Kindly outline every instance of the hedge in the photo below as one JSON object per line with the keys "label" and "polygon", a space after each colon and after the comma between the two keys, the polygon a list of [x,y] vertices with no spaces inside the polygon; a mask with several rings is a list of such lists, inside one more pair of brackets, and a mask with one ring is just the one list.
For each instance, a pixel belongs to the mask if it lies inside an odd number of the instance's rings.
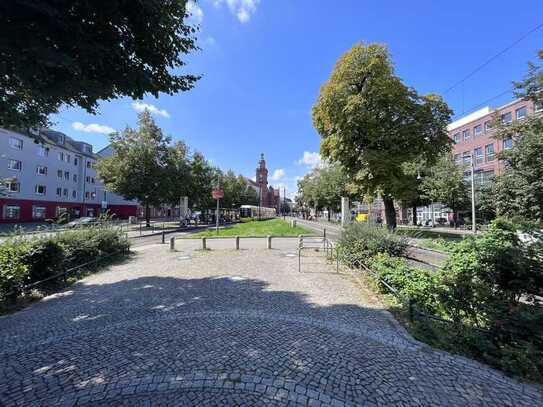
{"label": "hedge", "polygon": [[0,244],[0,301],[14,298],[21,293],[24,286],[55,276],[63,271],[89,262],[99,257],[119,252],[125,252],[129,247],[129,242],[121,231],[112,227],[101,225],[72,231],[67,231],[44,237],[25,238],[24,236],[13,237]]}

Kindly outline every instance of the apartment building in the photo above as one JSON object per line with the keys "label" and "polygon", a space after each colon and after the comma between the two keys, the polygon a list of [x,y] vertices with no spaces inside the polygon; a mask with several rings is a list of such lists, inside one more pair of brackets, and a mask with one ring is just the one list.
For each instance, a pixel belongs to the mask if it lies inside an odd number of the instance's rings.
{"label": "apartment building", "polygon": [[516,100],[512,102],[497,108],[485,107],[452,123],[448,127],[449,134],[454,143],[453,151],[455,162],[471,167],[471,160],[473,155],[475,183],[480,184],[486,184],[493,176],[498,175],[504,171],[504,165],[497,157],[499,153],[512,147],[513,139],[495,140],[492,123],[496,115],[505,123],[510,123],[514,121],[523,120],[529,116],[543,111],[543,106],[524,100]]}
{"label": "apartment building", "polygon": [[0,223],[38,222],[58,217],[67,211],[72,217],[96,216],[106,211],[116,214],[120,218],[137,215],[137,203],[125,199],[106,190],[96,174],[95,163],[101,157],[93,152],[93,146],[87,143],[74,140],[61,132],[45,129],[31,133],[18,132],[0,128],[0,179],[8,179],[8,197],[0,197]]}
{"label": "apartment building", "polygon": [[[531,114],[543,114],[543,104],[535,104],[530,101],[519,99],[496,108],[487,106],[453,122],[448,127],[449,137],[454,141],[453,152],[455,162],[466,167],[465,175],[467,180],[471,175],[471,161],[473,157],[475,187],[488,183],[495,175],[499,175],[505,171],[504,163],[497,158],[499,153],[512,147],[513,139],[500,140],[494,139],[495,133],[492,124],[497,115],[504,123],[511,123],[518,120],[523,120]],[[451,218],[450,210],[438,202],[431,205],[418,208],[417,221],[423,224],[428,220],[433,219],[435,223],[440,218]]]}

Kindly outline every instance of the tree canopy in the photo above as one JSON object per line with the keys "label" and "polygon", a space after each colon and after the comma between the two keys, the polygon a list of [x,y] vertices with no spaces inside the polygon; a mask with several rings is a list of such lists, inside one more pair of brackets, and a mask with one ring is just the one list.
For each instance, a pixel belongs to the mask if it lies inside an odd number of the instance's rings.
{"label": "tree canopy", "polygon": [[[505,163],[505,172],[496,177],[494,182],[484,190],[484,203],[486,210],[492,210],[497,214],[512,217],[520,217],[525,219],[543,223],[543,117],[539,115],[532,115],[522,120],[517,120],[509,124],[499,123],[495,137],[499,140],[512,139],[513,143],[512,148],[501,152],[499,158]],[[543,72],[537,64],[529,63],[528,73],[522,81],[515,84],[518,96],[538,104],[543,103]],[[539,54],[539,58],[543,61],[543,49]]]}
{"label": "tree canopy", "polygon": [[403,164],[417,160],[424,160],[432,165],[436,157],[449,150],[451,142],[446,129],[451,113],[445,102],[437,95],[420,96],[414,89],[407,87],[395,73],[388,51],[384,46],[375,44],[365,45],[359,42],[339,59],[330,78],[323,86],[313,110],[313,123],[321,138],[321,154],[331,162],[339,162],[349,176],[354,187],[364,194],[380,193],[383,198],[388,227],[395,227],[396,223],[393,199],[399,195],[405,180]]}
{"label": "tree canopy", "polygon": [[420,189],[423,197],[433,201],[442,203],[451,209],[457,217],[458,211],[463,210],[469,207],[470,199],[470,187],[465,180],[463,168],[455,162],[450,154],[446,154],[441,156],[437,162],[428,170],[428,175],[422,178]]}
{"label": "tree canopy", "polygon": [[341,203],[341,197],[348,195],[347,188],[347,177],[339,165],[335,164],[315,169],[298,181],[299,202],[316,209],[321,209],[325,208],[336,211],[340,209]]}
{"label": "tree canopy", "polygon": [[95,1],[79,0],[2,0],[0,4],[0,100],[0,122],[5,127],[24,127],[47,126],[47,116],[57,112],[61,105],[78,106],[91,113],[95,113],[99,100],[108,100],[125,96],[140,99],[148,92],[158,98],[160,92],[170,94],[191,89],[198,77],[194,75],[177,73],[185,64],[181,57],[196,49],[195,36],[197,28],[186,24],[187,0],[136,1],[124,0]]}
{"label": "tree canopy", "polygon": [[115,154],[111,157],[99,160],[97,164],[97,170],[107,189],[128,199],[137,199],[146,209],[146,219],[149,224],[149,207],[162,204],[166,197],[170,197],[168,189],[172,184],[170,177],[175,175],[168,171],[171,160],[169,143],[171,139],[163,134],[152,118],[150,112],[146,110],[139,115],[138,130],[127,128],[121,133],[115,133],[110,136],[111,144]]}

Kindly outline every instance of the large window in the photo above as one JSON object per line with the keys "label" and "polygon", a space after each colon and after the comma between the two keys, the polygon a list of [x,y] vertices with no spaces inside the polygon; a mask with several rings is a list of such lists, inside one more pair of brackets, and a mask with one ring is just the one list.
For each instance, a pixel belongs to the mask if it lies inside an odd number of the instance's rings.
{"label": "large window", "polygon": [[77,192],[78,191],[74,190],[72,192],[72,197],[73,199],[77,199]]}
{"label": "large window", "polygon": [[461,155],[459,154],[454,154],[454,161],[457,165],[458,164],[461,162]]}
{"label": "large window", "polygon": [[487,132],[491,131],[492,129],[492,122],[493,121],[489,120],[484,123],[484,131]]}
{"label": "large window", "polygon": [[471,130],[467,129],[465,130],[464,130],[462,134],[463,134],[463,140],[469,140],[470,138],[470,131]]}
{"label": "large window", "polygon": [[6,205],[4,208],[4,218],[7,219],[19,219],[20,217],[20,213],[21,211],[20,206],[14,205]]}
{"label": "large window", "polygon": [[20,191],[20,183],[11,181],[5,184],[6,188],[9,193],[19,193]]}
{"label": "large window", "polygon": [[63,177],[63,171],[61,170],[57,170],[57,178],[62,179]]}
{"label": "large window", "polygon": [[460,133],[456,133],[455,135],[454,133],[453,139],[454,137],[454,142],[457,143],[459,143],[461,140],[461,135]]}
{"label": "large window", "polygon": [[474,152],[475,164],[479,164],[483,163],[484,160],[483,151],[482,147],[478,147],[474,149]]}
{"label": "large window", "polygon": [[543,101],[539,101],[534,104],[534,110],[535,112],[539,112],[543,111]]}
{"label": "large window", "polygon": [[475,126],[473,130],[474,135],[475,136],[473,137],[478,136],[482,134],[482,125],[478,125],[476,126]]}
{"label": "large window", "polygon": [[56,194],[58,197],[62,196],[62,188],[58,187],[56,189]]}
{"label": "large window", "polygon": [[36,185],[35,188],[35,194],[38,195],[46,195],[46,186],[42,185]]}
{"label": "large window", "polygon": [[10,136],[9,143],[10,147],[14,149],[21,150],[23,149],[23,140],[17,138],[11,137]]}
{"label": "large window", "polygon": [[47,174],[47,167],[45,166],[37,166],[36,169],[36,174],[39,175],[46,176]]}
{"label": "large window", "polygon": [[501,117],[502,122],[506,124],[512,122],[512,113],[510,112],[509,112],[502,114]]}
{"label": "large window", "polygon": [[46,209],[45,207],[37,206],[33,206],[32,209],[32,215],[33,219],[45,219],[46,215]]}
{"label": "large window", "polygon": [[485,150],[486,160],[488,162],[492,161],[495,159],[494,144],[490,144],[485,146]]}
{"label": "large window", "polygon": [[8,169],[16,171],[21,171],[22,169],[22,162],[18,160],[10,159],[8,162]]}
{"label": "large window", "polygon": [[64,179],[68,181],[70,180],[70,173],[67,171],[65,171],[64,174]]}
{"label": "large window", "polygon": [[57,156],[59,161],[64,161],[64,154],[63,152],[59,152]]}
{"label": "large window", "polygon": [[527,107],[525,106],[523,106],[515,110],[516,119],[519,120],[524,119],[527,115]]}
{"label": "large window", "polygon": [[463,163],[466,165],[470,165],[471,163],[471,155],[469,151],[467,151],[463,153]]}
{"label": "large window", "polygon": [[503,140],[503,148],[504,150],[511,149],[513,146],[513,139],[510,137]]}
{"label": "large window", "polygon": [[38,147],[38,155],[42,157],[47,157],[49,154],[49,148],[41,145],[39,146]]}

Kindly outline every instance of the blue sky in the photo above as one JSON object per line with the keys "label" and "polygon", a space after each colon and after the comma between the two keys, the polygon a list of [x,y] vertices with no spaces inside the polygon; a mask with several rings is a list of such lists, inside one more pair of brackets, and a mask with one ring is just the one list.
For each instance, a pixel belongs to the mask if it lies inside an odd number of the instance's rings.
{"label": "blue sky", "polygon": [[[202,50],[188,58],[187,72],[204,75],[193,90],[173,96],[149,97],[135,105],[133,100],[123,99],[101,104],[98,115],[90,115],[79,109],[67,109],[52,117],[56,129],[101,148],[106,145],[108,128],[122,130],[126,125],[134,126],[142,103],[153,106],[157,123],[175,139],[183,139],[194,149],[202,152],[218,166],[252,177],[261,151],[265,153],[272,185],[286,186],[289,197],[295,193],[296,180],[318,162],[319,136],[312,127],[310,111],[322,84],[329,76],[338,57],[358,41],[385,43],[389,47],[398,75],[421,93],[441,93],[488,59],[543,22],[543,1],[527,0],[519,3],[500,1],[448,1],[310,0],[199,0],[193,7],[193,21],[200,24],[199,43]],[[511,81],[523,77],[528,60],[535,60],[536,51],[543,47],[543,27],[520,42],[460,86],[444,96],[458,117],[497,95],[511,88]],[[512,100],[511,93],[491,100],[490,105],[498,105]]]}

